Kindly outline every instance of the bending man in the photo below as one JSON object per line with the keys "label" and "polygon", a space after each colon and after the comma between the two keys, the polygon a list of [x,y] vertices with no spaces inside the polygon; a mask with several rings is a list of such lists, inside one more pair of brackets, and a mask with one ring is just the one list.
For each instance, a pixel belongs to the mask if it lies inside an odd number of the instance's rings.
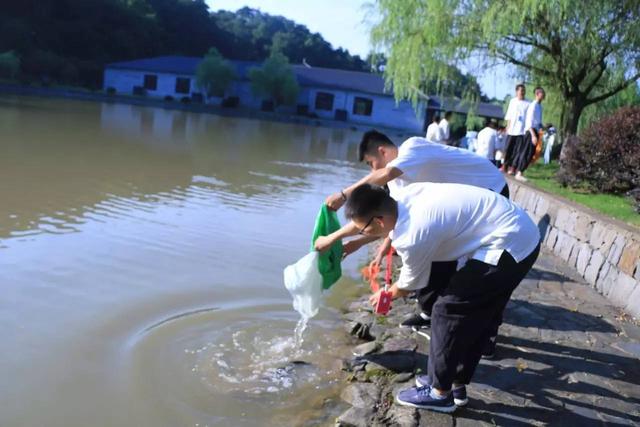
{"label": "bending man", "polygon": [[[449,277],[433,305],[428,368],[428,375],[417,377],[418,387],[401,391],[395,399],[399,404],[444,412],[454,412],[457,403],[461,406],[466,404],[466,389],[480,360],[483,347],[493,331],[494,319],[500,317],[514,290],[534,264],[539,252],[539,230],[525,212],[507,199],[493,192],[459,184],[427,184],[409,184],[392,199],[383,188],[366,184],[354,189],[347,203],[346,214],[363,235],[381,237],[389,235],[403,263],[398,281],[390,287],[393,299],[428,285],[432,262],[468,259],[464,265]],[[371,304],[376,305],[380,296],[380,291],[370,297]]]}

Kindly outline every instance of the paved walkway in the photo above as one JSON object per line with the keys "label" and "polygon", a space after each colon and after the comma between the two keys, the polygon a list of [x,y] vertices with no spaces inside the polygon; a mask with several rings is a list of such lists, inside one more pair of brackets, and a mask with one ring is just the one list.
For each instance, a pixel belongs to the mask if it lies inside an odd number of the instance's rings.
{"label": "paved walkway", "polygon": [[[378,351],[354,360],[354,381],[343,399],[353,403],[353,394],[362,394],[367,382],[377,383],[379,391],[375,414],[362,409],[351,410],[351,415],[359,415],[362,422],[351,422],[347,416],[341,425],[472,426],[496,425],[513,426],[545,425],[566,426],[640,425],[640,325],[583,282],[552,256],[543,252],[534,268],[516,290],[506,310],[494,361],[482,361],[468,390],[470,399],[468,407],[458,409],[452,416],[404,407],[391,403],[391,397],[398,389],[413,385],[412,371],[418,368],[425,370],[428,351],[428,341],[414,333],[395,327],[401,317],[414,310],[414,303],[396,303],[382,330],[372,314],[360,312],[347,316],[352,318],[357,314],[362,325],[373,320],[370,333]],[[371,366],[387,368],[397,374],[390,380],[372,380],[366,375]],[[366,366],[359,373],[357,366],[363,360]],[[364,297],[356,305],[367,306]]]}

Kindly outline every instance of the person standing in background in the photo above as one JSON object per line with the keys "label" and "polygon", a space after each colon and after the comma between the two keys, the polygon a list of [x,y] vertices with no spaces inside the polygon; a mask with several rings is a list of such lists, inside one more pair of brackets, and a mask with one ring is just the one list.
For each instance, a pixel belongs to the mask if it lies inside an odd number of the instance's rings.
{"label": "person standing in background", "polygon": [[525,129],[525,122],[526,112],[530,102],[525,99],[526,89],[524,84],[518,84],[516,87],[516,97],[510,100],[505,117],[507,123],[506,127],[508,136],[505,160],[503,166],[502,171],[513,175],[517,172],[513,163],[517,154],[520,150],[524,141]]}
{"label": "person standing in background", "polygon": [[505,126],[499,126],[497,130],[496,137],[496,141],[494,161],[497,167],[501,168],[504,160],[506,149],[506,138],[507,138]]}
{"label": "person standing in background", "polygon": [[441,130],[442,143],[447,145],[451,145],[450,136],[450,122],[452,114],[451,110],[444,113],[444,118],[440,121],[439,126]]}
{"label": "person standing in background", "polygon": [[520,145],[515,152],[512,164],[516,172],[515,179],[521,181],[528,181],[523,175],[524,172],[531,163],[535,153],[539,138],[538,134],[542,127],[542,103],[545,98],[545,90],[541,87],[536,87],[534,92],[535,96],[535,100],[529,104],[526,112],[524,128],[526,132]]}
{"label": "person standing in background", "polygon": [[476,154],[480,156],[488,159],[491,163],[495,164],[494,160],[497,141],[496,123],[490,119],[486,119],[485,127],[478,133],[476,144]]}
{"label": "person standing in background", "polygon": [[551,155],[556,136],[556,130],[553,124],[549,123],[546,127],[546,132],[544,136],[545,141],[544,156],[544,164],[549,164],[551,159]]}
{"label": "person standing in background", "polygon": [[439,125],[440,120],[440,116],[436,114],[433,116],[432,123],[428,126],[425,138],[428,142],[442,143],[443,138],[442,137],[442,130]]}

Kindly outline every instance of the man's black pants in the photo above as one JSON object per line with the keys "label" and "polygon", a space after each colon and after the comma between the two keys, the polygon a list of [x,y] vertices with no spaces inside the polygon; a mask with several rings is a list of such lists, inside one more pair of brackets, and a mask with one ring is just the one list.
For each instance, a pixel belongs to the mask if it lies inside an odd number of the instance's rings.
{"label": "man's black pants", "polygon": [[496,318],[501,316],[514,290],[530,270],[537,258],[540,249],[539,245],[524,259],[518,264],[509,253],[505,251],[496,266],[472,259],[463,267],[452,275],[446,287],[442,289],[433,307],[431,317],[431,336],[428,366],[428,372],[434,387],[443,390],[450,390],[454,382],[468,385],[480,360],[483,348],[490,335]]}
{"label": "man's black pants", "polygon": [[517,155],[519,149],[524,139],[524,135],[508,135],[507,142],[507,147],[503,164],[505,168],[511,167],[515,167],[515,159]]}

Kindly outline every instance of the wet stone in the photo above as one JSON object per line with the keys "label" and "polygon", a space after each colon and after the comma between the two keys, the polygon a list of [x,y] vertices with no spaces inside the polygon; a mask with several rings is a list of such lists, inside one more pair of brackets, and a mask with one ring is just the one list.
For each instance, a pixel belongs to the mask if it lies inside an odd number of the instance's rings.
{"label": "wet stone", "polygon": [[367,324],[371,323],[374,321],[373,316],[371,313],[363,312],[349,312],[343,315],[344,318],[349,321],[358,323]]}
{"label": "wet stone", "polygon": [[374,408],[358,408],[352,407],[338,417],[335,424],[336,427],[369,427],[374,414]]}
{"label": "wet stone", "polygon": [[457,424],[454,424],[454,418],[452,415],[441,413],[423,410],[419,410],[419,420],[418,427],[452,427]]}
{"label": "wet stone", "polygon": [[391,382],[394,383],[404,383],[408,381],[412,378],[413,378],[414,374],[409,372],[404,372],[406,373],[400,373],[392,377]]}
{"label": "wet stone", "polygon": [[402,351],[415,351],[417,348],[417,343],[415,338],[409,338],[399,337],[397,338],[391,338],[384,342],[382,349],[383,352]]}
{"label": "wet stone", "polygon": [[418,411],[414,408],[394,404],[387,412],[385,420],[388,424],[386,425],[391,425],[399,427],[414,427],[418,426]]}
{"label": "wet stone", "polygon": [[373,341],[371,342],[366,343],[356,346],[353,350],[353,354],[356,356],[362,356],[375,352],[379,346],[377,342]]}
{"label": "wet stone", "polygon": [[380,393],[380,389],[377,385],[370,383],[358,383],[354,384],[351,384],[343,390],[340,397],[344,401],[357,408],[374,408],[377,404]]}
{"label": "wet stone", "polygon": [[364,357],[368,362],[366,368],[366,370],[382,368],[396,373],[405,372],[414,372],[416,361],[415,356],[413,352],[407,352],[399,351],[397,352],[388,352],[368,355]]}

